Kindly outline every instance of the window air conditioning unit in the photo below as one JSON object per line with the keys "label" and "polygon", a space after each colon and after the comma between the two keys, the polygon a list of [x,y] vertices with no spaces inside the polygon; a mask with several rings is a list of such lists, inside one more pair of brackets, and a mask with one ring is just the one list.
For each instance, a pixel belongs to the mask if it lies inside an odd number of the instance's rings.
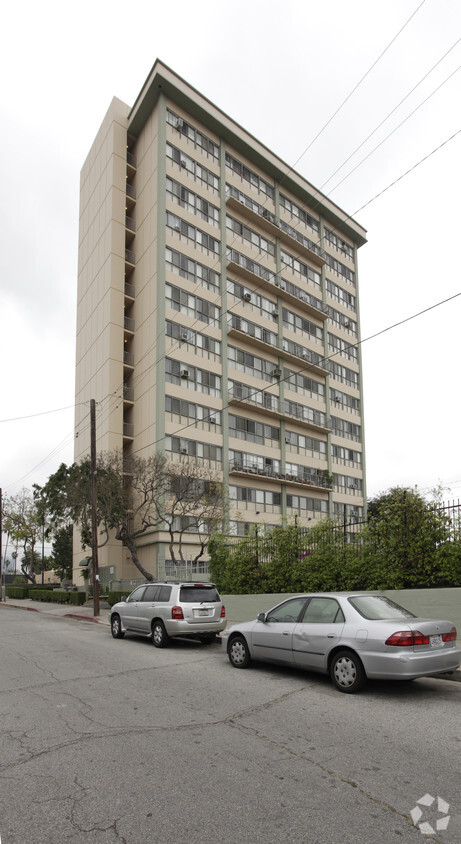
{"label": "window air conditioning unit", "polygon": [[183,119],[178,117],[175,122],[175,128],[179,130],[179,131],[183,128],[184,124],[184,123]]}
{"label": "window air conditioning unit", "polygon": [[188,454],[188,452],[187,448],[183,447],[182,449],[181,447],[181,454]]}
{"label": "window air conditioning unit", "polygon": [[216,419],[214,417],[210,417],[208,421],[209,421],[209,424],[216,424]]}
{"label": "window air conditioning unit", "polygon": [[182,332],[181,336],[181,340],[184,341],[189,341],[189,336],[188,332]]}
{"label": "window air conditioning unit", "polygon": [[181,159],[180,162],[181,167],[186,167],[187,165],[187,163],[185,159]]}
{"label": "window air conditioning unit", "polygon": [[181,369],[181,374],[180,374],[182,379],[188,379],[189,377],[189,373],[187,369],[183,369],[182,371]]}
{"label": "window air conditioning unit", "polygon": [[285,438],[285,443],[287,444],[291,444],[291,439],[289,435],[286,435]]}
{"label": "window air conditioning unit", "polygon": [[180,224],[175,224],[175,226],[174,227],[176,231],[180,232],[181,230]]}
{"label": "window air conditioning unit", "polygon": [[275,308],[272,312],[272,316],[275,318],[277,318],[279,314],[279,313],[278,309]]}
{"label": "window air conditioning unit", "polygon": [[252,301],[251,300],[251,294],[249,293],[244,293],[242,297],[243,301],[248,302]]}
{"label": "window air conditioning unit", "polygon": [[272,372],[272,377],[279,378],[281,377],[281,369],[277,367]]}

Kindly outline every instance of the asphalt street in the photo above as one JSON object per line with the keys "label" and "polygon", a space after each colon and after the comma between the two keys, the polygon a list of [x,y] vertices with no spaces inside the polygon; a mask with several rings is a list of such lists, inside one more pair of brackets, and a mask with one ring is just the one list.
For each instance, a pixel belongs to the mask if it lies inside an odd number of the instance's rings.
{"label": "asphalt street", "polygon": [[328,678],[260,664],[242,672],[232,668],[218,646],[175,641],[169,649],[157,650],[146,640],[133,637],[114,641],[106,624],[44,612],[26,612],[11,606],[0,609],[2,739],[0,805],[1,844],[116,844],[167,843],[184,839],[191,844],[265,842],[308,842],[314,844],[381,844],[425,841],[410,815],[418,805],[424,807],[423,819],[434,826],[449,815],[448,827],[431,838],[449,844],[461,842],[460,753],[461,684],[427,679],[395,684],[370,683],[363,695],[349,696],[335,692]]}

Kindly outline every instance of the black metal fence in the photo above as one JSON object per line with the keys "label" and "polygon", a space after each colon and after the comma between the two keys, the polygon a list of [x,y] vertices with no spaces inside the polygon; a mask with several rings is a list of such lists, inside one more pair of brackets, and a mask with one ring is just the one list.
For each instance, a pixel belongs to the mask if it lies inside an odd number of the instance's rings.
{"label": "black metal fence", "polygon": [[[252,532],[244,537],[240,536],[229,537],[226,546],[231,557],[244,542],[248,556],[252,556],[255,561],[262,564],[271,562],[275,549],[275,540],[271,531],[266,534],[261,526],[256,526]],[[437,503],[431,509],[439,518],[438,543],[449,542],[461,542],[461,501]],[[346,545],[353,545],[358,547],[362,544],[364,527],[370,524],[371,519],[363,520],[356,520],[346,515],[331,525],[331,532],[328,542],[340,551]],[[314,538],[311,528],[292,526],[295,533],[294,545],[301,558],[318,548],[318,540]],[[408,534],[413,530],[410,519],[405,527]]]}

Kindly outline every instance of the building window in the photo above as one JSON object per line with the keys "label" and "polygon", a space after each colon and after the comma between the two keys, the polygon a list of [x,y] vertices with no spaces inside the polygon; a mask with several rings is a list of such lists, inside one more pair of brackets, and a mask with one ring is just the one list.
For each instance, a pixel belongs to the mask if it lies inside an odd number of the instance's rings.
{"label": "building window", "polygon": [[275,256],[275,244],[253,230],[248,226],[240,222],[227,214],[226,219],[226,227],[235,235],[246,241],[256,248],[260,252],[265,252],[271,256]]}
{"label": "building window", "polygon": [[323,329],[311,321],[292,312],[285,308],[282,309],[284,327],[318,341],[323,341]]}
{"label": "building window", "polygon": [[166,247],[165,254],[166,268],[176,274],[208,289],[218,292],[220,288],[220,274],[214,270],[207,267],[175,250]]}
{"label": "building window", "polygon": [[219,146],[209,138],[201,131],[197,129],[184,119],[177,115],[168,108],[166,117],[167,123],[174,127],[183,136],[193,143],[196,147],[200,147],[204,152],[219,161]]}
{"label": "building window", "polygon": [[313,517],[326,516],[328,515],[328,501],[320,499],[298,495],[287,494],[286,500],[287,502],[287,509],[294,510],[301,516],[311,513]]}
{"label": "building window", "polygon": [[221,397],[221,377],[210,372],[169,358],[165,358],[165,373],[166,381],[184,387],[189,390],[192,390],[216,397]]}
{"label": "building window", "polygon": [[277,364],[232,346],[228,346],[228,359],[230,366],[239,371],[249,374],[267,381],[274,381],[274,372],[277,367]]}
{"label": "building window", "polygon": [[222,462],[222,447],[207,443],[203,443],[181,437],[173,436],[167,436],[165,439],[165,450],[176,454],[180,454],[217,462]]}
{"label": "building window", "polygon": [[325,394],[325,385],[322,383],[302,373],[303,372],[297,373],[293,371],[285,369],[284,376],[285,374],[284,380],[288,388],[296,392],[304,392],[302,393],[317,398],[322,398]]}
{"label": "building window", "polygon": [[332,433],[343,438],[354,440],[360,442],[361,440],[361,426],[344,419],[331,416],[331,423]]}
{"label": "building window", "polygon": [[326,427],[326,417],[325,413],[303,405],[299,403],[285,399],[284,402],[284,412],[288,415],[298,418],[304,422],[314,424],[322,427]]}
{"label": "building window", "polygon": [[188,223],[176,215],[166,211],[166,226],[180,234],[180,237],[184,237],[193,242],[194,245],[207,252],[212,252],[219,255],[220,249],[220,244],[219,240],[204,232],[198,228]]}
{"label": "building window", "polygon": [[200,164],[184,152],[171,144],[167,142],[166,147],[166,153],[167,157],[196,180],[205,185],[215,193],[219,192],[219,177],[215,175],[212,171]]}
{"label": "building window", "polygon": [[328,244],[340,252],[347,257],[352,261],[354,260],[354,247],[349,244],[345,241],[339,236],[334,233],[325,226],[324,231],[325,240]]}
{"label": "building window", "polygon": [[219,208],[208,201],[171,178],[167,177],[166,182],[166,189],[167,197],[174,202],[197,216],[204,221],[219,227],[219,217],[220,215]]}
{"label": "building window", "polygon": [[329,361],[328,368],[333,379],[339,381],[348,386],[358,389],[359,383],[359,378],[358,373],[334,361]]}
{"label": "building window", "polygon": [[287,197],[282,193],[280,193],[280,206],[289,213],[291,217],[295,217],[300,220],[313,231],[317,233],[319,232],[319,221]]}
{"label": "building window", "polygon": [[328,348],[330,353],[338,353],[349,360],[353,360],[356,361],[358,357],[358,353],[356,345],[335,335],[328,333]]}
{"label": "building window", "polygon": [[243,503],[248,506],[248,509],[260,509],[269,512],[276,512],[280,510],[281,498],[282,493],[258,489],[229,485],[229,498],[231,502],[236,502],[235,506],[238,509],[239,504]]}
{"label": "building window", "polygon": [[229,414],[228,420],[229,428],[229,436],[239,439],[264,445],[265,444],[271,447],[280,443],[280,428],[263,423],[233,414]]}
{"label": "building window", "polygon": [[210,407],[204,406],[179,398],[166,395],[165,411],[179,417],[180,422],[182,418],[195,420],[198,422],[207,422],[211,427],[216,426],[221,426],[221,412]]}
{"label": "building window", "polygon": [[300,278],[308,281],[321,290],[321,275],[315,271],[302,261],[281,248],[281,261],[290,268],[292,272]]}
{"label": "building window", "polygon": [[180,342],[186,343],[193,346],[198,350],[202,350],[212,355],[217,356],[221,356],[221,343],[213,338],[202,334],[186,326],[167,320],[165,330],[166,336]]}
{"label": "building window", "polygon": [[332,281],[328,279],[326,281],[326,289],[329,296],[350,309],[356,311],[356,297],[339,286]]}
{"label": "building window", "polygon": [[326,454],[326,442],[313,437],[286,430],[285,433],[285,442],[287,446],[287,450],[294,451],[303,455],[315,457],[324,457]]}
{"label": "building window", "polygon": [[[229,314],[228,319],[228,327],[241,331],[250,336],[260,340],[274,347],[277,347],[277,334],[266,329],[259,325],[249,321],[235,314]],[[272,363],[272,368],[275,366]]]}
{"label": "building window", "polygon": [[215,323],[219,328],[220,312],[220,308],[212,303],[198,297],[170,284],[166,284],[165,289],[166,305],[174,310],[195,318],[200,321],[206,323]]}
{"label": "building window", "polygon": [[260,193],[262,193],[273,199],[274,195],[274,187],[271,185],[249,168],[237,159],[232,156],[227,152],[225,158],[226,165],[233,172],[239,176]]}

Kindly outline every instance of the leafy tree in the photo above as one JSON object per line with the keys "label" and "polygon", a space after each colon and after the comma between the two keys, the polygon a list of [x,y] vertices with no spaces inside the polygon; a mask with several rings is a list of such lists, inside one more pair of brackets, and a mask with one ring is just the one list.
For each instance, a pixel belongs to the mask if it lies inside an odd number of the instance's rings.
{"label": "leafy tree", "polygon": [[29,582],[36,583],[36,563],[37,553],[35,549],[37,543],[43,534],[43,513],[38,509],[35,500],[28,491],[24,489],[19,495],[7,497],[4,502],[3,528],[17,544],[23,547],[23,556],[21,560],[21,570]]}
{"label": "leafy tree", "polygon": [[73,541],[73,524],[68,524],[55,530],[52,546],[52,554],[53,562],[52,567],[58,574],[61,579],[72,579]]}
{"label": "leafy tree", "polygon": [[364,536],[368,549],[368,555],[372,566],[375,570],[375,585],[370,588],[408,588],[434,585],[437,580],[437,549],[448,537],[448,517],[432,502],[427,502],[415,489],[395,487],[371,500],[368,507],[369,517],[368,527]]}

